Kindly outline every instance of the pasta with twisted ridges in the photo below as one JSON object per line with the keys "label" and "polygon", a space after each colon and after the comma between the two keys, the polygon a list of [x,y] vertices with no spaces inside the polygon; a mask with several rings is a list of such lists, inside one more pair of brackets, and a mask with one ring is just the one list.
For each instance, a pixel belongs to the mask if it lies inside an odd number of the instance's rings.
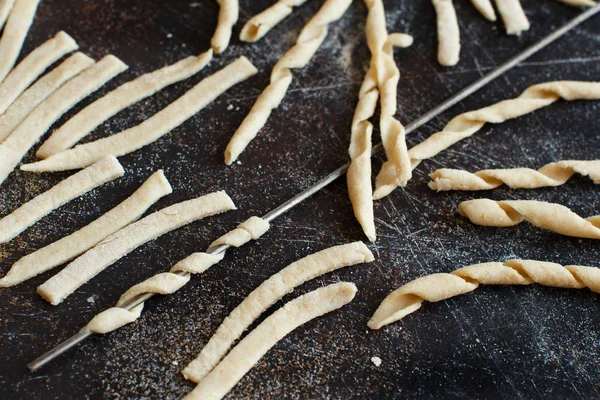
{"label": "pasta with twisted ridges", "polygon": [[329,24],[340,19],[351,4],[351,0],[326,0],[324,4],[302,30],[295,45],[285,53],[272,70],[269,85],[257,99],[249,113],[238,128],[229,142],[225,151],[225,162],[228,166],[237,158],[250,142],[254,139],[269,117],[272,110],[278,107],[286,93],[292,79],[291,69],[298,69],[307,65],[326,37]]}
{"label": "pasta with twisted ridges", "polygon": [[[86,329],[95,333],[104,334],[113,331],[133,322],[140,317],[144,303],[139,304],[130,310],[123,307],[139,294],[152,293],[165,295],[174,293],[180,289],[189,282],[191,274],[200,274],[223,259],[225,252],[214,254],[199,252],[191,255],[174,265],[169,272],[157,274],[134,286],[122,295],[115,307],[106,310],[97,315],[86,325]],[[269,229],[269,223],[264,219],[257,217],[251,217],[235,229],[215,241],[210,247],[223,244],[239,247],[251,240],[256,240]]]}
{"label": "pasta with twisted ridges", "polygon": [[285,18],[292,13],[293,9],[302,5],[308,0],[278,0],[275,4],[248,20],[240,32],[240,40],[247,42],[256,42],[269,32],[270,30]]}
{"label": "pasta with twisted ridges", "polygon": [[513,189],[525,189],[560,186],[564,184],[575,174],[589,177],[596,184],[600,184],[600,160],[587,161],[573,160],[566,160],[547,164],[537,170],[526,168],[496,169],[484,170],[473,173],[457,169],[438,169],[430,175],[432,181],[428,184],[431,189],[439,191],[460,190],[469,191],[494,189],[504,184]]}
{"label": "pasta with twisted ridges", "polygon": [[592,267],[580,266],[568,266],[564,267],[555,263],[531,260],[511,260],[504,263],[494,262],[470,265],[456,270],[451,273],[441,273],[425,276],[412,281],[394,291],[384,299],[368,323],[370,329],[379,329],[403,318],[407,315],[419,309],[424,301],[437,302],[473,291],[481,284],[486,285],[529,285],[535,283],[545,286],[578,289],[587,287],[594,292],[600,293],[600,269]]}
{"label": "pasta with twisted ridges", "polygon": [[460,48],[460,32],[455,9],[452,0],[432,0],[437,17],[438,54],[438,62],[443,66],[453,66],[457,64],[459,60]]}
{"label": "pasta with twisted ridges", "polygon": [[520,200],[498,201],[487,199],[477,199],[463,202],[459,206],[458,212],[469,219],[473,223],[477,225],[497,227],[508,227],[516,225],[525,220],[538,227],[545,229],[567,236],[594,239],[600,239],[600,216],[595,216],[585,219],[576,214],[566,207],[558,204],[531,200]]}
{"label": "pasta with twisted ridges", "polygon": [[221,54],[228,46],[231,38],[233,25],[238,21],[239,13],[239,4],[238,0],[216,0],[220,7],[217,26],[214,34],[211,40],[211,47],[216,54]]}

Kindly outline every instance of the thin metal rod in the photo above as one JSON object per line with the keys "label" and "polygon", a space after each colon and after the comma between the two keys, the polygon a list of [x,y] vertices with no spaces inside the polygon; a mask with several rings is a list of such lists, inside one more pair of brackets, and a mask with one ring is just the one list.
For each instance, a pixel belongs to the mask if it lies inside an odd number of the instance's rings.
{"label": "thin metal rod", "polygon": [[[600,11],[600,3],[584,12],[557,30],[542,39],[471,84],[406,126],[406,134],[412,132],[488,84],[514,67],[518,64],[556,40],[572,29],[596,14]],[[271,222],[297,205],[321,190],[345,174],[351,163],[347,163],[335,170],[312,186],[280,205],[263,216],[265,220]],[[35,371],[65,352],[74,347],[94,333],[84,328],[76,334],[58,345],[28,365],[30,371]],[[155,293],[145,293],[135,297],[121,307],[129,310],[153,297]],[[206,250],[210,254],[220,254],[226,251],[230,246],[223,245]],[[372,156],[383,149],[382,142],[373,147]],[[178,275],[187,275],[187,272],[179,272]]]}

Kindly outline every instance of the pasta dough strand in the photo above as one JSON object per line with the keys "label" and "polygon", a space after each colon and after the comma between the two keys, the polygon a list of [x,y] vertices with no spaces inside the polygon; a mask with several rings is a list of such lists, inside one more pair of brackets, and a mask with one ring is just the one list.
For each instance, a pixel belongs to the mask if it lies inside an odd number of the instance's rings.
{"label": "pasta dough strand", "polygon": [[278,0],[275,4],[248,20],[241,30],[240,36],[240,40],[247,42],[256,42],[269,32],[271,29],[292,13],[293,9],[302,5],[308,0]]}
{"label": "pasta dough strand", "polygon": [[340,308],[352,301],[357,291],[357,287],[353,283],[342,282],[335,284],[329,285],[303,295],[287,303],[262,322],[239,343],[192,392],[183,399],[190,400],[217,400],[225,396],[235,385],[260,359],[271,348],[280,340],[296,328],[313,319]]}
{"label": "pasta dough strand", "polygon": [[0,0],[0,28],[1,30],[4,26],[9,15],[14,5],[15,1],[16,0]]}
{"label": "pasta dough strand", "polygon": [[438,191],[461,190],[473,191],[494,189],[504,184],[513,189],[552,187],[563,185],[576,173],[585,176],[589,176],[595,184],[600,184],[600,160],[587,161],[571,160],[565,160],[547,164],[538,170],[526,168],[496,169],[484,170],[473,173],[467,171],[455,169],[438,169],[430,175],[432,180],[429,184],[430,188]]}
{"label": "pasta dough strand", "polygon": [[557,0],[560,2],[571,6],[580,7],[591,7],[596,5],[597,4],[595,1],[591,0]]}
{"label": "pasta dough strand", "polygon": [[225,162],[228,166],[236,159],[265,124],[273,109],[277,108],[285,95],[293,77],[291,70],[301,68],[307,65],[326,37],[329,24],[340,19],[351,4],[351,0],[326,0],[324,4],[308,23],[303,28],[294,46],[286,52],[284,56],[279,60],[272,70],[269,85],[261,94],[254,104],[252,108],[229,142],[225,151]]}
{"label": "pasta dough strand", "polygon": [[497,17],[492,4],[490,0],[470,0],[475,7],[484,17],[490,21],[496,21]]}
{"label": "pasta dough strand", "polygon": [[496,0],[496,5],[506,28],[507,35],[519,35],[530,28],[530,23],[523,10],[520,0]]}
{"label": "pasta dough strand", "polygon": [[437,16],[438,55],[438,62],[443,66],[453,66],[457,64],[459,60],[460,50],[460,32],[455,9],[452,0],[432,0]]}
{"label": "pasta dough strand", "polygon": [[529,200],[496,201],[488,199],[478,199],[462,202],[459,207],[458,212],[469,219],[473,223],[477,225],[499,227],[508,227],[516,225],[526,220],[535,226],[555,232],[566,236],[595,239],[600,239],[600,216],[595,216],[585,219],[576,214],[566,207],[558,204]]}
{"label": "pasta dough strand", "polygon": [[298,286],[317,277],[335,270],[360,263],[371,262],[375,259],[369,249],[361,241],[348,244],[332,247],[305,257],[291,264],[279,272],[273,275],[246,297],[225,319],[197,357],[182,372],[186,378],[197,383],[206,377],[225,355],[232,345],[255,320],[269,308],[286,295],[290,293]]}
{"label": "pasta dough strand", "polygon": [[220,54],[228,47],[232,33],[232,29],[239,17],[239,5],[238,0],[216,0],[220,7],[217,26],[214,34],[211,40],[211,45],[213,50],[216,54]]}
{"label": "pasta dough strand", "polygon": [[505,263],[491,262],[471,265],[456,270],[451,273],[441,273],[425,276],[412,281],[400,287],[385,298],[367,325],[372,329],[379,329],[403,318],[407,315],[419,309],[424,301],[437,302],[473,291],[481,284],[488,285],[529,285],[535,283],[545,286],[578,289],[587,287],[594,292],[600,293],[600,269],[591,267],[579,266],[568,266],[564,267],[555,263],[531,260],[511,260]]}

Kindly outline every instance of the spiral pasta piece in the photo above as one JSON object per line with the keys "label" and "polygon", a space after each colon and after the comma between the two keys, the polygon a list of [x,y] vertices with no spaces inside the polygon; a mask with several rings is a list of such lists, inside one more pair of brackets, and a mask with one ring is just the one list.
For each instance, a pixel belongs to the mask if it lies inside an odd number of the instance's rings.
{"label": "spiral pasta piece", "polygon": [[472,3],[475,7],[484,17],[490,21],[496,21],[497,19],[491,0],[471,0]]}
{"label": "spiral pasta piece", "polygon": [[240,32],[240,40],[247,42],[256,42],[269,32],[270,30],[285,18],[292,13],[293,9],[302,5],[308,0],[278,0],[275,4],[248,20]]}
{"label": "spiral pasta piece", "polygon": [[566,236],[595,239],[600,239],[600,216],[595,216],[585,219],[576,214],[566,207],[559,204],[530,200],[496,201],[488,199],[478,199],[462,202],[459,207],[458,212],[469,219],[473,223],[477,225],[499,227],[508,227],[516,225],[525,220],[538,227],[552,231]]}
{"label": "spiral pasta piece", "polygon": [[409,282],[393,292],[384,299],[368,323],[370,329],[379,329],[398,320],[419,309],[424,301],[437,302],[473,291],[481,284],[486,285],[529,285],[535,283],[545,286],[564,288],[578,289],[587,287],[594,292],[600,293],[600,269],[592,267],[580,266],[568,266],[564,267],[555,263],[531,260],[511,260],[504,263],[498,262],[491,262],[467,266],[456,270],[451,273],[441,273],[425,276]]}
{"label": "spiral pasta piece", "polygon": [[285,53],[272,70],[269,85],[261,94],[254,104],[252,108],[229,142],[225,151],[225,162],[228,166],[237,158],[264,125],[269,117],[272,110],[278,107],[286,93],[292,79],[291,69],[301,68],[307,65],[326,37],[329,24],[340,19],[351,4],[351,0],[327,0],[302,30],[295,45]]}
{"label": "spiral pasta piece", "polygon": [[460,32],[455,9],[452,0],[432,0],[437,16],[438,53],[438,62],[443,66],[453,66],[457,64],[459,60],[460,46]]}
{"label": "spiral pasta piece", "polygon": [[216,0],[220,7],[217,26],[214,34],[211,40],[211,47],[216,54],[220,54],[228,47],[232,33],[232,29],[239,17],[239,4],[238,0]]}
{"label": "spiral pasta piece", "polygon": [[494,189],[504,184],[513,189],[525,189],[560,186],[566,183],[573,175],[577,173],[583,176],[589,176],[596,184],[600,183],[600,160],[586,161],[568,160],[547,164],[538,170],[526,168],[496,169],[479,171],[474,173],[456,169],[438,169],[430,175],[432,180],[429,184],[430,188],[438,191],[461,190],[473,191]]}
{"label": "spiral pasta piece", "polygon": [[512,35],[519,35],[530,28],[530,23],[523,10],[520,0],[496,0],[496,5],[500,14],[506,29],[507,34]]}

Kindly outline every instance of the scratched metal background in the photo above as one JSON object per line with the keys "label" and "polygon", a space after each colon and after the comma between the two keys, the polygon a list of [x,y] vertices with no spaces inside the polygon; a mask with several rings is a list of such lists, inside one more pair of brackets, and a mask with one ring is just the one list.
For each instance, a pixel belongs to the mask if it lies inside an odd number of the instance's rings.
{"label": "scratched metal background", "polygon": [[[290,262],[327,246],[364,239],[353,217],[343,179],[278,220],[263,239],[228,254],[223,262],[193,280],[174,296],[153,299],[138,322],[107,336],[94,338],[37,373],[26,372],[26,363],[77,331],[96,313],[110,307],[125,289],[200,249],[250,215],[262,214],[346,162],[350,123],[360,82],[369,57],[363,34],[366,8],[357,0],[341,21],[333,24],[325,43],[307,68],[295,72],[291,91],[238,163],[229,169],[221,162],[224,146],[268,80],[270,69],[322,2],[311,0],[256,45],[241,44],[237,37],[241,24],[271,2],[244,0],[231,48],[200,74],[126,110],[98,129],[87,141],[135,125],[175,99],[201,79],[242,54],[249,57],[261,73],[233,89],[157,143],[120,159],[128,174],[60,208],[13,241],[0,247],[3,273],[16,259],[81,227],[126,198],[152,172],[163,167],[175,190],[151,210],[218,189],[226,189],[239,205],[239,211],[186,226],[136,250],[100,275],[56,308],[38,298],[34,289],[51,275],[47,273],[14,288],[0,290],[0,397],[6,399],[179,398],[193,388],[178,371],[198,353],[225,316],[257,285]],[[483,398],[600,397],[598,386],[600,340],[598,296],[587,290],[567,290],[538,287],[484,287],[471,294],[436,304],[428,304],[404,320],[375,333],[368,330],[365,323],[388,292],[407,281],[426,274],[447,271],[471,263],[520,257],[565,263],[598,266],[598,242],[557,236],[525,224],[507,230],[473,226],[455,213],[459,201],[479,197],[546,200],[566,205],[585,217],[599,213],[597,189],[589,180],[577,177],[561,188],[524,191],[497,190],[485,193],[434,193],[427,188],[428,173],[441,166],[472,169],[519,166],[536,167],[558,159],[596,159],[600,151],[598,102],[560,103],[500,126],[490,126],[418,168],[410,185],[375,205],[379,240],[370,246],[377,258],[376,263],[349,268],[302,285],[293,296],[337,280],[355,281],[360,290],[353,304],[297,330],[271,350],[231,393],[229,398]],[[85,52],[96,58],[113,52],[131,68],[67,114],[65,118],[109,90],[138,75],[208,49],[218,10],[215,1],[43,0],[22,53],[26,54],[61,28],[75,37]],[[428,1],[385,1],[389,30],[414,34],[415,46],[395,53],[403,75],[398,90],[398,117],[407,123],[580,12],[551,0],[522,0],[533,27],[521,37],[507,37],[501,26],[481,19],[467,0],[456,0],[463,41],[462,62],[452,70],[439,67],[435,60],[434,12]],[[442,127],[453,115],[515,96],[532,83],[560,79],[599,79],[600,18],[594,19],[408,137],[413,145]],[[5,214],[63,179],[67,174],[32,175],[15,171],[0,189],[0,214]],[[378,368],[369,360],[375,355],[383,360]]]}

